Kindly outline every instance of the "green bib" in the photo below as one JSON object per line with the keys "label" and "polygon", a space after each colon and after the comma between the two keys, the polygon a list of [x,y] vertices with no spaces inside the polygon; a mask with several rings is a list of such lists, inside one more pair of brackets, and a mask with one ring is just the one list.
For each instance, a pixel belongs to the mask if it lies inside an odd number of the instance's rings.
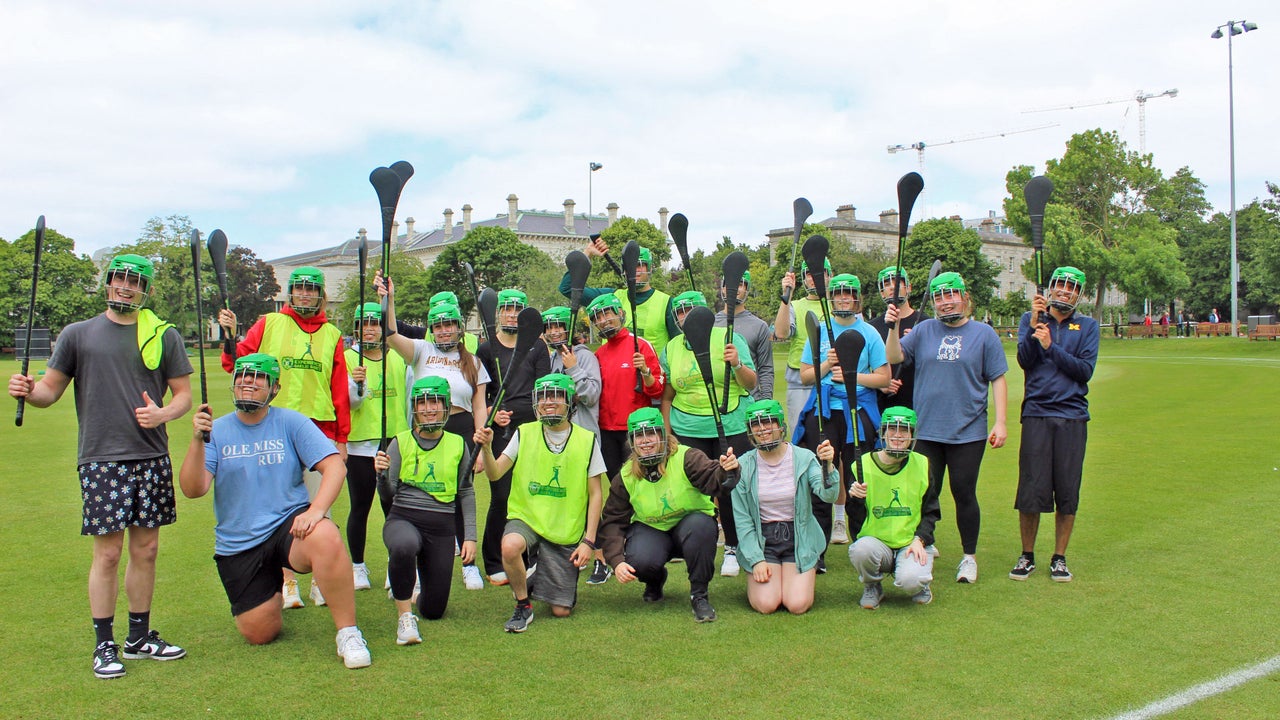
{"label": "green bib", "polygon": [[[670,300],[670,296],[655,289],[649,299],[643,303],[636,306],[636,327],[639,336],[650,342],[656,352],[660,352],[670,339],[667,328],[666,318]],[[615,291],[624,308],[629,308],[628,292],[623,288]]]}
{"label": "green bib", "polygon": [[793,299],[791,303],[795,313],[795,320],[796,328],[791,338],[787,359],[788,367],[798,370],[800,366],[804,347],[807,342],[806,317],[808,312],[813,312],[817,317],[820,324],[824,322],[825,317],[819,300],[803,298],[801,299]]}
{"label": "green bib", "polygon": [[282,313],[269,313],[266,317],[259,351],[276,357],[281,365],[280,391],[271,405],[295,410],[314,420],[333,421],[336,417],[330,386],[333,370],[333,358],[341,339],[341,332],[332,323],[325,323],[313,333],[304,332],[291,317]]}
{"label": "green bib", "polygon": [[[669,372],[667,382],[676,391],[672,403],[674,407],[688,414],[710,417],[713,413],[697,363],[683,336],[681,336],[668,343],[666,350]],[[710,342],[710,355],[717,398],[722,396],[725,377],[724,349],[726,345],[727,328],[716,327],[711,329]],[[742,397],[749,395],[738,383],[731,372],[728,412],[732,413],[737,407]]]}
{"label": "green bib", "polygon": [[430,450],[423,450],[410,430],[404,430],[396,435],[401,456],[399,481],[423,490],[441,503],[448,504],[456,499],[458,488],[458,469],[463,457],[465,445],[460,435],[445,431],[436,447]]}
{"label": "green bib", "polygon": [[[366,360],[364,365],[366,369],[365,398],[361,404],[351,410],[351,429],[348,439],[353,442],[376,440],[381,438],[381,398],[384,392],[381,361]],[[385,388],[387,400],[387,432],[389,437],[397,436],[400,432],[408,429],[405,385],[406,367],[404,359],[397,353],[391,352],[386,356],[388,372],[391,378],[390,387]],[[359,353],[349,348],[345,353],[348,372],[359,364]]]}
{"label": "green bib", "polygon": [[686,516],[696,511],[714,517],[715,509],[712,499],[691,485],[684,471],[684,459],[688,450],[687,446],[679,446],[676,452],[668,459],[664,476],[655,483],[632,474],[632,462],[628,460],[622,471],[622,481],[628,492],[633,510],[632,522],[639,522],[664,532],[671,530]]}
{"label": "green bib", "polygon": [[158,318],[150,309],[144,308],[139,311],[136,324],[138,341],[141,355],[145,367],[149,370],[155,370],[159,368],[162,357],[163,343],[162,339],[165,332],[174,325]]}
{"label": "green bib", "polygon": [[588,499],[588,478],[586,471],[590,464],[595,441],[595,433],[573,424],[563,452],[556,454],[548,447],[539,421],[519,426],[519,449],[513,470],[512,483],[508,504],[508,519],[521,519],[540,536],[550,542],[561,545],[578,544],[585,530]]}
{"label": "green bib", "polygon": [[928,490],[928,459],[923,455],[913,452],[905,464],[896,474],[890,475],[881,470],[873,459],[864,464],[864,477],[868,492],[866,499],[867,516],[857,537],[871,536],[879,539],[891,548],[896,549],[904,547],[911,543],[921,518],[921,503]]}

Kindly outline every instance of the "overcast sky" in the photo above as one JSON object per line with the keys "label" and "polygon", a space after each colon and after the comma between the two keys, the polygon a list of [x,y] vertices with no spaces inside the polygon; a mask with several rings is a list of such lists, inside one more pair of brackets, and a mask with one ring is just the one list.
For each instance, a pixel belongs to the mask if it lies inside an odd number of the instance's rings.
{"label": "overcast sky", "polygon": [[[1229,209],[1227,41],[1208,37],[1217,25],[1246,18],[1261,27],[1234,39],[1238,203],[1265,195],[1265,180],[1280,181],[1280,146],[1274,135],[1280,33],[1275,2],[1109,2],[1043,3],[995,1],[882,3],[818,2],[389,2],[370,4],[325,0],[220,3],[28,1],[0,0],[0,237],[11,239],[29,230],[40,213],[84,252],[133,240],[148,217],[186,214],[205,232],[218,228],[265,259],[339,243],[364,226],[377,238],[380,213],[367,175],[372,168],[405,158],[418,169],[402,197],[398,218],[415,217],[419,231],[442,224],[442,209],[473,205],[476,220],[506,212],[506,195],[518,194],[521,208],[561,211],[566,197],[587,211],[589,162],[605,165],[594,176],[594,210],[616,201],[624,214],[654,219],[662,206],[689,216],[691,245],[708,248],[723,235],[755,244],[771,229],[790,226],[792,198],[808,196],[818,221],[848,202],[866,219],[896,205],[895,182],[919,165],[916,151],[889,154],[886,146],[924,141],[925,192],[914,217],[979,216],[1000,209],[1008,168],[1059,157],[1070,134],[1095,127],[1117,131],[1136,150],[1140,141],[1136,102],[1028,114],[1023,111],[1179,89],[1178,95],[1147,101],[1147,148],[1166,175],[1186,164],[1206,185],[1214,208]],[[944,142],[1051,124],[1058,127],[950,144]]]}

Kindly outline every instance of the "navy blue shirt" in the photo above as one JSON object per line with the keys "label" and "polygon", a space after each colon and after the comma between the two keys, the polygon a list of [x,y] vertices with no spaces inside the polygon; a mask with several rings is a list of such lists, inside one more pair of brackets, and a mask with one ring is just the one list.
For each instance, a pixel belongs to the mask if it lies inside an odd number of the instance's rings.
{"label": "navy blue shirt", "polygon": [[1025,312],[1021,318],[1018,332],[1017,361],[1025,374],[1025,387],[1021,417],[1055,417],[1089,420],[1087,395],[1088,385],[1095,368],[1099,349],[1100,331],[1097,321],[1092,318],[1074,313],[1060,324],[1047,312],[1042,319],[1048,325],[1052,342],[1046,351],[1032,334],[1030,312]]}

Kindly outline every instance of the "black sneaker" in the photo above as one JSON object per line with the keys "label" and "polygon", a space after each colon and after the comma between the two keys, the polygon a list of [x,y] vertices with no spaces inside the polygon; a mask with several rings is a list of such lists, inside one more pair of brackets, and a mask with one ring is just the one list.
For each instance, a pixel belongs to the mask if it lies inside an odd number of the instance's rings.
{"label": "black sneaker", "polygon": [[113,642],[104,641],[96,647],[93,657],[93,671],[96,677],[103,679],[111,679],[125,676],[126,671],[118,656],[119,646]]}
{"label": "black sneaker", "polygon": [[825,563],[825,557],[820,556],[819,560],[816,567],[816,571],[818,575],[823,575],[828,572],[827,567]]}
{"label": "black sneaker", "polygon": [[1024,581],[1035,571],[1036,567],[1035,563],[1026,555],[1024,554],[1019,556],[1014,568],[1009,572],[1009,578],[1018,581]]}
{"label": "black sneaker", "polygon": [[1051,579],[1056,582],[1068,582],[1072,581],[1073,577],[1066,564],[1065,557],[1057,557],[1051,560],[1050,573]]}
{"label": "black sneaker", "polygon": [[123,657],[127,659],[151,659],[164,661],[184,658],[187,652],[182,648],[168,643],[159,636],[157,630],[151,630],[147,636],[134,643],[126,643],[123,652]]}
{"label": "black sneaker", "polygon": [[514,633],[523,633],[534,619],[534,615],[531,604],[517,604],[512,616],[506,623],[504,628],[507,632]]}
{"label": "black sneaker", "polygon": [[598,585],[606,583],[608,579],[613,573],[612,568],[600,560],[596,560],[594,564],[593,571],[586,582],[590,585]]}
{"label": "black sneaker", "polygon": [[643,595],[643,601],[647,603],[661,601],[664,597],[663,588],[668,576],[667,570],[663,568],[661,577],[658,581],[650,583],[646,583]]}
{"label": "black sneaker", "polygon": [[696,622],[701,623],[716,621],[717,616],[706,595],[691,595],[691,601],[692,609]]}

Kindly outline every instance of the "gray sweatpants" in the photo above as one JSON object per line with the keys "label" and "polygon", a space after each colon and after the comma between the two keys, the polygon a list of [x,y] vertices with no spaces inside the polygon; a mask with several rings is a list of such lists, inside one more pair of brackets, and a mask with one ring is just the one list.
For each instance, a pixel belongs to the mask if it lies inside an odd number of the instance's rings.
{"label": "gray sweatpants", "polygon": [[915,595],[932,582],[933,556],[926,553],[926,563],[922,565],[914,559],[907,556],[907,548],[892,549],[879,539],[872,537],[861,537],[850,546],[849,557],[862,582],[880,582],[886,573],[892,572],[895,576],[894,585],[902,589],[910,595]]}

